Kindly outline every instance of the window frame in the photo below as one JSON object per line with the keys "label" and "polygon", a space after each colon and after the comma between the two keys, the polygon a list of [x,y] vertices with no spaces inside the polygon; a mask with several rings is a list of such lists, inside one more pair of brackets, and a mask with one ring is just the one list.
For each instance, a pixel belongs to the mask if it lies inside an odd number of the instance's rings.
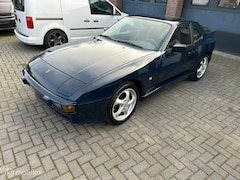
{"label": "window frame", "polygon": [[24,12],[25,10],[25,0],[13,0],[14,7],[16,10]]}
{"label": "window frame", "polygon": [[206,3],[202,2],[203,0],[192,0],[191,4],[193,5],[200,6],[208,6],[208,5],[210,1],[211,0],[206,0],[204,1],[208,1]]}
{"label": "window frame", "polygon": [[154,0],[155,3],[167,3],[168,0]]}
{"label": "window frame", "polygon": [[[203,35],[202,30],[199,26],[199,24],[195,22],[194,22],[192,23],[191,24],[191,29],[192,43],[196,44],[198,42],[202,39],[203,39]],[[200,37],[199,38],[195,40],[194,36],[194,32],[193,27],[196,27],[196,29],[200,35]]]}
{"label": "window frame", "polygon": [[[193,45],[193,41],[191,23],[181,23],[183,24],[179,24],[175,29],[168,43],[167,44],[166,49],[168,49],[168,50],[173,48],[175,44],[179,44],[177,43],[185,45],[187,47]],[[181,27],[182,28],[184,27],[188,27],[190,42],[189,44],[185,44],[181,42]],[[170,41],[175,41],[176,39],[177,38],[172,39],[174,36],[176,32],[177,31],[179,31],[180,32],[179,37],[180,39],[177,39],[178,42],[172,42]],[[178,30],[180,27],[180,31]],[[172,43],[174,44],[171,44]]]}
{"label": "window frame", "polygon": [[94,12],[93,8],[93,4],[96,3],[100,2],[99,1],[93,0],[89,0],[91,14],[94,15],[116,15],[116,14],[115,10],[116,11],[115,7],[111,5],[108,1],[104,0],[99,0],[105,3],[110,7],[111,7],[111,11],[110,9],[111,12],[109,13],[106,11],[101,11],[104,12],[106,13],[101,13],[101,12],[100,10],[99,13]]}
{"label": "window frame", "polygon": [[[221,2],[225,0],[219,0],[218,3],[217,7],[218,6],[220,8],[233,9],[237,9],[240,5],[240,0],[228,0],[228,1],[227,5],[221,4],[224,2]],[[232,4],[232,6],[230,6],[231,3],[235,3],[237,4]],[[231,2],[232,1],[234,2]]]}
{"label": "window frame", "polygon": [[[185,23],[178,26],[179,27],[183,28],[184,27],[188,27],[190,42],[190,43],[184,45],[188,46],[192,44],[193,44],[192,33],[191,27],[190,23],[186,24]],[[182,31],[179,33],[183,34]],[[183,44],[182,41],[181,44]]]}

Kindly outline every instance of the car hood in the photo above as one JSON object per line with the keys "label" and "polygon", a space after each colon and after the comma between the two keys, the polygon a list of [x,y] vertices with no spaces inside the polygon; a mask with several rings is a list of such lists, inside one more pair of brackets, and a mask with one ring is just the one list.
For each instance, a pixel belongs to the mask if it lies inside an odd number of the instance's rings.
{"label": "car hood", "polygon": [[105,75],[111,71],[114,71],[124,65],[130,63],[135,60],[147,55],[153,51],[144,50],[126,45],[122,43],[117,43],[106,40],[95,40],[86,43],[82,43],[71,46],[68,46],[64,48],[61,48],[52,52],[50,51],[42,57],[44,61],[64,73],[72,77],[85,83],[89,83],[95,79]]}
{"label": "car hood", "polygon": [[[80,88],[100,78],[104,77],[108,75],[116,72],[120,69],[123,71],[124,67],[153,52],[148,50],[143,50],[139,48],[130,46],[122,43],[116,43],[109,40],[103,40],[99,39],[93,41],[77,44],[50,49],[48,50],[40,56],[31,61],[28,66],[30,70],[32,75],[37,81],[48,89],[55,93],[59,93],[68,97]],[[137,67],[136,66],[131,66],[133,72]],[[108,79],[112,79],[109,76]]]}

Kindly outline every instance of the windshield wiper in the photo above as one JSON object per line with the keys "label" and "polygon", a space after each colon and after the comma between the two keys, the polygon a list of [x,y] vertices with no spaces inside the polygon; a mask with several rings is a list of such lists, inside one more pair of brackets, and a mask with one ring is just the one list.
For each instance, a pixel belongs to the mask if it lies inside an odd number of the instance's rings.
{"label": "windshield wiper", "polygon": [[133,46],[143,49],[145,49],[143,47],[135,44],[127,41],[117,40],[116,41],[118,42],[127,44]]}
{"label": "windshield wiper", "polygon": [[133,46],[143,49],[145,49],[143,47],[130,42],[117,39],[115,39],[109,36],[105,35],[101,35],[99,36],[104,37],[114,41],[127,44]]}
{"label": "windshield wiper", "polygon": [[115,40],[109,36],[105,35],[100,34],[102,35],[99,36],[103,37],[113,40]]}

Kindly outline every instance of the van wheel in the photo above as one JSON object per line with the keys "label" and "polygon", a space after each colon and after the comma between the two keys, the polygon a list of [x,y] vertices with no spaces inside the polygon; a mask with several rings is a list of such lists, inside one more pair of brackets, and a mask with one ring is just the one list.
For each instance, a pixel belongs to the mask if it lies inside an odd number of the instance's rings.
{"label": "van wheel", "polygon": [[50,30],[46,35],[44,39],[44,44],[46,48],[52,47],[54,46],[63,44],[68,42],[67,36],[66,35],[63,31],[59,30]]}

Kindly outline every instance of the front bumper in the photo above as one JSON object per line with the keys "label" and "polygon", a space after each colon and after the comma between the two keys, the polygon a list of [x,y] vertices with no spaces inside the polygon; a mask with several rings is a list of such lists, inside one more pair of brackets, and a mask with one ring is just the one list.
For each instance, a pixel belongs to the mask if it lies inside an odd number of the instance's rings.
{"label": "front bumper", "polygon": [[37,96],[42,100],[49,106],[56,111],[64,116],[69,119],[72,119],[75,114],[76,114],[77,108],[75,112],[64,112],[59,105],[70,106],[70,105],[77,106],[77,103],[60,97],[52,93],[42,86],[30,76],[28,72],[27,72],[25,68],[22,72],[23,75],[22,78],[23,83],[26,84],[31,85],[35,90]]}
{"label": "front bumper", "polygon": [[14,16],[12,17],[13,16],[7,17],[0,16],[0,30],[5,30],[14,29],[15,27],[15,20]]}
{"label": "front bumper", "polygon": [[[27,71],[25,68],[22,73],[23,73],[22,80],[24,84],[27,84],[33,87],[37,96],[43,101],[53,110],[59,114],[66,118],[72,122],[77,123],[95,123],[104,122],[106,118],[106,111],[108,103],[108,100],[104,99],[98,101],[90,102],[83,103],[79,104],[76,102],[71,101],[60,97],[52,93],[42,86],[36,81],[35,81]],[[63,111],[58,105],[60,105],[58,104],[67,106],[68,105],[73,105],[77,107],[75,112],[67,112]]]}

